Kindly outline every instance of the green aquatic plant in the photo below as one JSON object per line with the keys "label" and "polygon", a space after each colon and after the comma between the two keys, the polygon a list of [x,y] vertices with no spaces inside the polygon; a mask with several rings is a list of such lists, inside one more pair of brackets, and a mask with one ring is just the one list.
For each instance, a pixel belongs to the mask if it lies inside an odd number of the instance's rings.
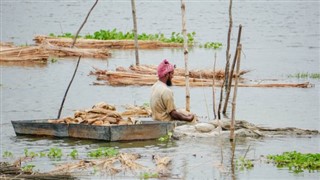
{"label": "green aquatic plant", "polygon": [[198,46],[201,48],[203,47],[209,49],[218,49],[222,48],[222,43],[218,42],[207,42],[203,45]]}
{"label": "green aquatic plant", "polygon": [[115,156],[119,154],[119,151],[117,149],[111,148],[101,147],[103,148],[99,148],[96,150],[92,151],[88,153],[88,156],[93,158],[106,157],[111,157]]}
{"label": "green aquatic plant", "polygon": [[59,60],[58,59],[53,57],[50,59],[51,63],[55,63]]}
{"label": "green aquatic plant", "polygon": [[[134,39],[134,35],[133,31],[129,32],[123,32],[119,31],[115,28],[111,30],[101,30],[97,31],[92,34],[87,34],[83,37],[86,39],[109,40],[132,40]],[[170,37],[165,37],[163,33],[153,34],[149,34],[142,32],[144,33],[138,34],[138,40],[151,40],[164,42],[169,43],[183,43],[184,41],[183,37],[181,33],[172,32]],[[52,37],[57,37],[72,38],[75,36],[71,33],[65,33],[61,35],[55,35],[54,33],[50,33],[49,36]],[[188,41],[189,45],[194,43],[194,38],[196,34],[197,33],[193,32],[187,34]]]}
{"label": "green aquatic plant", "polygon": [[33,171],[33,167],[34,169],[35,165],[29,164],[24,166],[20,169],[24,172],[27,173],[32,173]]}
{"label": "green aquatic plant", "polygon": [[245,169],[251,169],[255,166],[254,165],[252,161],[245,158],[241,156],[242,157],[239,157],[236,161],[236,168],[242,171]]}
{"label": "green aquatic plant", "polygon": [[140,174],[140,179],[144,179],[157,178],[159,177],[158,173],[154,173],[150,172],[152,173],[146,172]]}
{"label": "green aquatic plant", "polygon": [[291,152],[285,152],[280,155],[269,155],[268,154],[267,159],[271,160],[278,168],[282,168],[286,167],[290,169],[288,170],[297,173],[304,172],[304,170],[309,170],[307,171],[312,172],[316,170],[319,171],[320,169],[320,153],[307,153],[305,154],[295,151]]}
{"label": "green aquatic plant", "polygon": [[309,78],[316,79],[320,79],[320,73],[310,73],[306,72],[308,73],[300,73],[292,74],[288,75],[289,78],[293,78],[304,79]]}
{"label": "green aquatic plant", "polygon": [[33,158],[39,156],[38,153],[31,151],[30,151],[26,148],[25,147],[24,152],[25,157],[29,157]]}
{"label": "green aquatic plant", "polygon": [[39,152],[39,156],[42,157],[46,157],[47,156],[46,152]]}
{"label": "green aquatic plant", "polygon": [[50,148],[49,153],[46,155],[51,159],[61,159],[61,158],[63,154],[62,155],[62,150],[59,148]]}
{"label": "green aquatic plant", "polygon": [[165,142],[171,140],[172,134],[173,136],[172,132],[167,132],[169,133],[157,139],[160,140],[158,141]]}
{"label": "green aquatic plant", "polygon": [[79,155],[77,150],[75,149],[74,149],[70,152],[69,156],[70,156],[74,159],[76,159],[78,156]]}
{"label": "green aquatic plant", "polygon": [[13,157],[13,153],[9,151],[4,151],[2,157],[4,158],[8,158]]}

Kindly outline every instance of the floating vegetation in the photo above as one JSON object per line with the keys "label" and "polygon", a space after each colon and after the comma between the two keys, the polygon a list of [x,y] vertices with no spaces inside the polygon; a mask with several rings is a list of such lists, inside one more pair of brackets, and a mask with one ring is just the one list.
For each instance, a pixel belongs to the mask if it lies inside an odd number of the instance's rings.
{"label": "floating vegetation", "polygon": [[69,156],[73,158],[71,159],[77,159],[79,155],[77,150],[75,149],[74,149],[70,152]]}
{"label": "floating vegetation", "polygon": [[40,155],[37,154],[39,153],[37,153],[30,151],[26,148],[24,150],[25,157],[29,157],[33,158]]}
{"label": "floating vegetation", "polygon": [[39,156],[42,157],[46,157],[47,155],[47,153],[45,152],[39,152]]}
{"label": "floating vegetation", "polygon": [[251,169],[255,166],[254,165],[251,160],[249,160],[241,156],[242,157],[238,157],[240,158],[236,160],[236,165],[237,169],[241,170],[242,171],[245,169]]}
{"label": "floating vegetation", "polygon": [[156,173],[154,173],[150,172],[152,173],[146,172],[140,174],[140,179],[148,179],[153,178],[157,178],[160,176]]}
{"label": "floating vegetation", "polygon": [[51,63],[55,63],[59,60],[58,59],[53,57],[50,59]]}
{"label": "floating vegetation", "polygon": [[301,79],[299,78],[304,79],[309,78],[316,79],[320,79],[320,73],[310,73],[306,72],[308,73],[301,73],[291,74],[287,76],[290,78],[296,78]]}
{"label": "floating vegetation", "polygon": [[304,170],[309,170],[307,171],[312,172],[316,170],[319,171],[320,169],[320,153],[311,154],[313,153],[311,153],[303,154],[299,152],[294,151],[292,152],[284,152],[283,154],[279,155],[268,155],[266,158],[270,160],[279,168],[289,167],[289,171],[296,173],[304,172]]}
{"label": "floating vegetation", "polygon": [[169,133],[157,139],[162,142],[169,141],[171,138],[173,134],[171,133],[173,132],[167,132]]}
{"label": "floating vegetation", "polygon": [[213,49],[218,49],[222,48],[222,43],[218,42],[207,42],[203,45],[198,46],[201,48],[204,47],[202,48]]}
{"label": "floating vegetation", "polygon": [[99,148],[96,150],[92,151],[88,153],[88,156],[93,158],[106,157],[111,157],[115,156],[119,154],[119,151],[113,148],[109,148],[103,147],[104,148]]}
{"label": "floating vegetation", "polygon": [[2,157],[4,158],[8,158],[13,157],[13,153],[8,151],[4,151]]}
{"label": "floating vegetation", "polygon": [[20,169],[25,173],[32,173],[33,171],[33,167],[34,169],[35,165],[29,164],[24,166]]}
{"label": "floating vegetation", "polygon": [[56,159],[60,160],[63,154],[62,155],[62,150],[59,148],[50,148],[49,153],[46,155],[51,159]]}
{"label": "floating vegetation", "polygon": [[[132,32],[125,32],[119,31],[115,28],[112,30],[103,30],[97,31],[92,34],[88,34],[82,37],[85,39],[107,40],[133,40],[134,38],[134,33]],[[154,34],[150,34],[144,33],[138,34],[138,40],[150,40],[163,42],[170,43],[183,43],[184,41],[183,37],[181,33],[172,32],[170,37],[165,37],[163,33]],[[54,37],[74,38],[74,35],[70,33],[65,33],[61,35],[55,35],[54,33],[50,33],[49,36]],[[194,36],[197,34],[194,32],[187,34],[189,44],[193,44],[194,42]]]}

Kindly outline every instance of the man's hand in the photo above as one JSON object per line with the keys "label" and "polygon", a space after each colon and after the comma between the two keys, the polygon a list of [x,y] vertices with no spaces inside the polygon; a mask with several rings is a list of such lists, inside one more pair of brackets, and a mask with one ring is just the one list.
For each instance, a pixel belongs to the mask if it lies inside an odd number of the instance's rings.
{"label": "man's hand", "polygon": [[175,110],[174,110],[170,112],[170,115],[173,119],[178,120],[184,121],[191,122],[194,120],[195,116],[194,114],[187,114],[187,115],[183,113],[179,112]]}

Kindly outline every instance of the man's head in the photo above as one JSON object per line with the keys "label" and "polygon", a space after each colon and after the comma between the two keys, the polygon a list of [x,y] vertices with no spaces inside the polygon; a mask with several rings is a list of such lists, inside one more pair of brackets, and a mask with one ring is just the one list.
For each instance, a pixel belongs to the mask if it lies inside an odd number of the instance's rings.
{"label": "man's head", "polygon": [[157,72],[159,79],[160,80],[165,83],[169,86],[173,85],[172,84],[171,78],[172,80],[174,73],[174,65],[170,64],[167,59],[164,59],[159,65],[157,69]]}

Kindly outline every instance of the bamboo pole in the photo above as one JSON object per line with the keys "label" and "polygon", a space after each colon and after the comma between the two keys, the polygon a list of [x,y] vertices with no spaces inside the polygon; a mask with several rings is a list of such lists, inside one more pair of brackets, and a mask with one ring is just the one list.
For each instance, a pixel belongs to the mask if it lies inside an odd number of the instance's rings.
{"label": "bamboo pole", "polygon": [[240,43],[239,46],[237,48],[238,53],[237,54],[237,60],[236,73],[234,89],[233,95],[232,108],[231,122],[230,127],[230,141],[233,141],[235,138],[234,130],[235,130],[234,126],[235,122],[236,103],[237,92],[238,84],[238,79],[240,67],[241,52],[242,46]]}
{"label": "bamboo pole", "polygon": [[228,84],[229,69],[230,63],[229,63],[231,56],[229,52],[230,46],[231,33],[232,27],[232,11],[231,13],[232,7],[232,0],[230,0],[229,7],[229,25],[228,34],[227,43],[226,58],[225,75],[224,80],[221,87],[220,95],[220,99],[218,109],[218,119],[221,119],[221,110],[223,95],[223,87],[225,86],[227,90],[227,86],[224,85]]}
{"label": "bamboo pole", "polygon": [[[231,68],[231,70],[229,74],[229,78],[227,87],[226,92],[226,96],[223,109],[222,112],[225,116],[227,109],[228,102],[229,100],[230,92],[232,81],[232,77],[233,75],[236,62],[238,50],[236,48],[235,54]],[[242,27],[241,23],[239,26],[237,42],[237,46],[235,47],[238,47],[240,43],[241,37]]]}
{"label": "bamboo pole", "polygon": [[133,28],[134,36],[134,40],[135,54],[136,66],[139,66],[140,62],[139,61],[139,55],[138,48],[139,50],[138,39],[138,33],[137,26],[136,13],[135,0],[131,0],[132,10],[133,22],[134,30]]}
{"label": "bamboo pole", "polygon": [[98,0],[96,0],[96,1],[89,11],[84,21],[78,30],[73,40],[73,42],[71,46],[71,48],[73,48],[76,42],[76,40],[79,34],[85,23],[86,23],[89,16],[94,8],[98,2]]}
{"label": "bamboo pole", "polygon": [[77,71],[81,57],[82,56],[79,56],[76,67],[74,71],[74,73],[70,82],[68,86],[64,96],[63,99],[62,103],[61,104],[57,118],[58,119],[60,118],[62,109],[66,98],[67,94],[72,83]]}
{"label": "bamboo pole", "polygon": [[232,27],[233,22],[232,19],[232,0],[230,0],[229,7],[229,25],[227,41],[226,58],[225,76],[225,82],[226,80],[225,86],[226,90],[229,84],[228,83],[229,70],[230,62],[230,58],[231,56],[229,52],[230,50],[230,43]]}
{"label": "bamboo pole", "polygon": [[215,90],[215,73],[216,61],[217,55],[215,51],[214,57],[213,72],[212,86],[213,96],[213,112],[214,118],[215,120],[217,116],[216,111],[216,105]]}
{"label": "bamboo pole", "polygon": [[182,32],[184,40],[184,51],[185,69],[185,73],[186,91],[186,111],[190,112],[190,97],[189,82],[189,78],[188,61],[188,43],[186,26],[185,9],[185,1],[183,0],[181,0],[181,4],[182,18]]}
{"label": "bamboo pole", "polygon": [[217,114],[219,121],[221,118],[221,108],[223,96],[223,88],[225,84],[225,79],[224,79],[221,85],[220,90],[220,97],[218,109]]}

